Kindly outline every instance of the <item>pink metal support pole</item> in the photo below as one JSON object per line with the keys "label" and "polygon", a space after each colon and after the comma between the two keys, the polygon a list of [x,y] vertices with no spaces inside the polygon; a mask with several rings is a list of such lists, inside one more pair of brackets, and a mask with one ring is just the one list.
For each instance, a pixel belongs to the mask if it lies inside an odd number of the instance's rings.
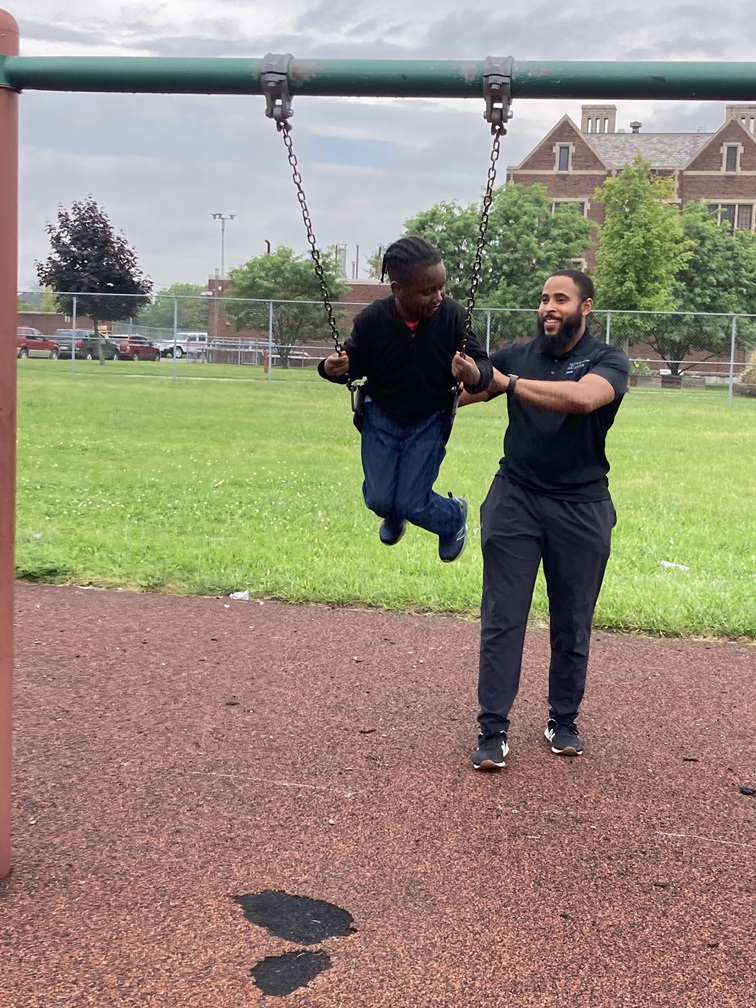
{"label": "pink metal support pole", "polygon": [[[9,874],[11,865],[11,784],[13,644],[15,545],[16,430],[16,386],[17,262],[18,144],[18,93],[9,88],[0,86],[0,880]],[[19,30],[15,20],[7,11],[0,10],[0,55],[17,56],[19,52]]]}

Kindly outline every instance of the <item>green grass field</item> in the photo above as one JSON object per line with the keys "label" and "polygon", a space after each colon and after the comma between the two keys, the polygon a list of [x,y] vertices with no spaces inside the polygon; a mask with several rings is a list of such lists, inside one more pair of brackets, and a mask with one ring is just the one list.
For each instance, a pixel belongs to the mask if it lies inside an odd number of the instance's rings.
{"label": "green grass field", "polygon": [[[319,381],[311,371],[276,372],[271,383],[258,369],[177,363],[178,376],[244,380],[160,380],[174,373],[173,364],[77,362],[74,376],[65,362],[19,361],[17,572],[19,578],[181,593],[226,594],[247,588],[253,596],[478,615],[481,577],[478,509],[498,464],[506,413],[503,399],[460,410],[437,489],[465,495],[470,503],[470,542],[460,561],[446,566],[438,561],[436,538],[412,527],[395,550],[379,545],[378,520],[362,505],[359,437],[351,423],[348,392]],[[737,399],[728,408],[725,390],[697,392],[631,390],[608,437],[611,488],[619,516],[612,556],[595,617],[598,626],[662,634],[756,639],[756,400]],[[539,578],[533,609],[534,620],[547,616],[545,592]],[[688,571],[662,567],[661,560],[688,566]]]}

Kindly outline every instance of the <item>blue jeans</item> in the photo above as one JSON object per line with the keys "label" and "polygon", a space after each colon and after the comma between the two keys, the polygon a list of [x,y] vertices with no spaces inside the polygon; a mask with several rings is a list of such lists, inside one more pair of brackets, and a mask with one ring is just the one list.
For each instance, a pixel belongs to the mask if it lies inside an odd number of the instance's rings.
{"label": "blue jeans", "polygon": [[434,492],[432,488],[438,476],[451,428],[450,412],[446,410],[437,411],[428,417],[410,424],[402,424],[393,420],[370,399],[365,402],[361,444],[361,451],[364,476],[363,493],[366,507],[395,527],[404,520],[443,537],[455,536],[461,525],[460,506],[456,501]]}

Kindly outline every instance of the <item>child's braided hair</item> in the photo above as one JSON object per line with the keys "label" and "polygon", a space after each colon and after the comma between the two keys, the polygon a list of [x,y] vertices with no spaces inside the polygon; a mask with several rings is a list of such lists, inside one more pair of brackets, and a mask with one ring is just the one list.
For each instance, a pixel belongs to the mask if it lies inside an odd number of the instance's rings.
{"label": "child's braided hair", "polygon": [[418,236],[404,237],[389,245],[384,254],[381,266],[381,283],[387,273],[390,280],[401,284],[406,282],[419,271],[442,262],[439,252],[424,239]]}

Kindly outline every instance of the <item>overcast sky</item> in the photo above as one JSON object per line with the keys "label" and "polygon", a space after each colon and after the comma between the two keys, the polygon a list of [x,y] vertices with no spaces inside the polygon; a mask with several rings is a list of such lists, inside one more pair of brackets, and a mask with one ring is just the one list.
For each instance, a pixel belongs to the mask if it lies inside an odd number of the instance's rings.
{"label": "overcast sky", "polygon": [[[268,52],[292,52],[297,58],[482,60],[486,55],[512,55],[518,60],[753,60],[751,0],[720,0],[715,4],[667,0],[540,2],[529,0],[506,6],[486,0],[387,0],[371,5],[343,0],[156,0],[152,2],[19,0],[3,4],[20,24],[22,56],[262,57]],[[159,290],[175,282],[204,283],[221,265],[221,229],[212,212],[236,215],[225,227],[225,270],[266,252],[266,241],[305,253],[308,247],[283,145],[273,122],[265,118],[263,96],[108,95],[28,91],[21,96],[19,291],[36,285],[34,262],[50,254],[44,224],[55,219],[58,207],[92,195],[135,249],[141,265]],[[348,276],[357,260],[365,277],[367,256],[399,236],[406,218],[441,201],[478,201],[485,180],[491,139],[480,99],[448,101],[300,98],[294,101],[293,136],[319,246],[346,244]],[[640,119],[645,131],[690,131],[719,128],[724,118],[724,103],[659,103],[618,101],[618,128]],[[500,182],[507,164],[517,164],[565,112],[579,122],[581,101],[551,102],[515,100],[514,117],[502,147]]]}

